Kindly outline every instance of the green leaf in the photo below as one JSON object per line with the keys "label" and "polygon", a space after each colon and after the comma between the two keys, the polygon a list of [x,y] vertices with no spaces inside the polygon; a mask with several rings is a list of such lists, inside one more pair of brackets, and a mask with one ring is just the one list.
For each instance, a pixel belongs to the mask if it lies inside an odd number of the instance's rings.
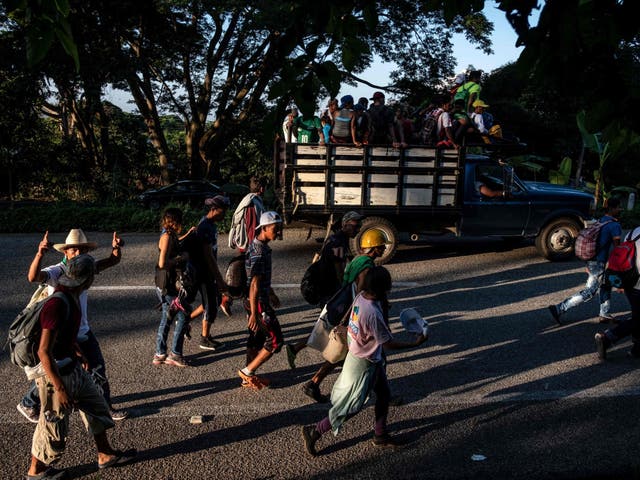
{"label": "green leaf", "polygon": [[71,56],[74,62],[75,67],[78,72],[80,68],[79,55],[78,51],[77,46],[72,37],[70,31],[70,27],[66,21],[66,20],[60,22],[60,24],[55,27],[55,33],[58,39],[62,45],[67,54]]}
{"label": "green leaf", "polygon": [[58,11],[59,12],[65,17],[69,16],[70,10],[70,5],[68,0],[55,0],[55,4]]}

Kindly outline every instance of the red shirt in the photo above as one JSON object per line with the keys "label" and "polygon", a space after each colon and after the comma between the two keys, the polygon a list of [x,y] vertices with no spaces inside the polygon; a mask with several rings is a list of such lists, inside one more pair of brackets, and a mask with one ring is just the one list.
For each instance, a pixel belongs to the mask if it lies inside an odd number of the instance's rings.
{"label": "red shirt", "polygon": [[[64,301],[60,298],[53,297],[48,300],[43,307],[40,314],[40,321],[42,329],[52,330],[56,332],[55,342],[53,348],[53,357],[58,360],[66,358],[75,358],[76,354],[76,350],[74,347],[80,324],[81,317],[81,313],[75,301],[69,296],[67,296],[71,316],[67,316],[67,308]],[[54,292],[65,291],[64,286],[58,286]]]}

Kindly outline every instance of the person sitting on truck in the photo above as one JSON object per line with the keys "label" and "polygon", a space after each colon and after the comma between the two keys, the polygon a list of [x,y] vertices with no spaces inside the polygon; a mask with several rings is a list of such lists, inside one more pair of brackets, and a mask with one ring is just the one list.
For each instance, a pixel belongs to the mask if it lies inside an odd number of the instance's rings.
{"label": "person sitting on truck", "polygon": [[437,116],[436,133],[437,139],[436,146],[440,148],[458,148],[453,132],[451,116],[450,112],[451,106],[451,99],[446,95],[434,97],[434,103],[438,106],[436,113],[431,113]]}
{"label": "person sitting on truck", "polygon": [[369,142],[371,144],[388,144],[391,142],[394,148],[398,148],[403,145],[406,146],[404,143],[403,131],[398,132],[401,136],[397,137],[394,127],[394,123],[395,119],[393,110],[385,104],[385,97],[383,93],[378,91],[374,93],[371,99],[373,103],[368,110],[371,120],[372,131]]}
{"label": "person sitting on truck", "polygon": [[353,97],[350,95],[346,95],[341,98],[340,109],[334,112],[332,118],[331,142],[344,144],[349,143],[356,144],[355,125],[355,120],[356,118],[353,109]]}
{"label": "person sitting on truck", "polygon": [[459,99],[454,101],[452,115],[452,128],[455,141],[456,144],[461,145],[470,141],[482,141],[478,138],[476,126],[465,110],[465,102]]}

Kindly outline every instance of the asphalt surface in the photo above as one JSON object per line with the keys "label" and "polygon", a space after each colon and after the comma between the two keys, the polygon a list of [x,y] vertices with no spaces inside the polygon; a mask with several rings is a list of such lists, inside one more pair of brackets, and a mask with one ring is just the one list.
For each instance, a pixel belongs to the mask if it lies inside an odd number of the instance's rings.
{"label": "asphalt surface", "polygon": [[[227,345],[217,352],[200,350],[196,341],[186,341],[185,353],[193,366],[185,369],[151,365],[159,313],[154,308],[157,301],[152,286],[157,250],[157,234],[125,234],[124,261],[99,276],[90,291],[89,319],[104,351],[115,404],[132,412],[132,418],[119,422],[109,435],[115,448],[138,448],[138,459],[129,465],[98,472],[93,442],[74,413],[66,452],[60,464],[75,479],[246,479],[343,478],[524,479],[636,478],[640,475],[639,385],[638,361],[626,356],[630,342],[620,342],[603,364],[595,354],[593,335],[602,328],[597,323],[597,300],[568,312],[561,327],[556,326],[546,307],[579,289],[586,278],[581,262],[550,263],[537,256],[530,244],[509,246],[499,241],[436,239],[433,245],[402,248],[389,268],[396,283],[392,295],[392,329],[403,337],[398,315],[403,308],[415,307],[430,321],[432,337],[424,347],[391,353],[388,374],[393,392],[404,397],[403,405],[391,409],[388,425],[404,446],[396,450],[381,450],[372,445],[373,404],[345,424],[338,437],[328,434],[319,441],[320,457],[310,458],[303,449],[299,426],[321,420],[329,406],[315,404],[301,392],[301,385],[311,377],[321,358],[312,349],[300,352],[296,370],[289,369],[284,351],[265,364],[260,373],[274,381],[272,389],[255,392],[240,388],[236,371],[244,366],[245,318],[237,304],[231,318],[219,316],[212,333]],[[287,342],[306,337],[319,311],[305,304],[297,287],[317,244],[306,240],[304,230],[285,230],[285,240],[273,242],[274,284],[282,302],[279,317]],[[27,388],[27,380],[4,354],[0,358],[0,478],[22,478],[27,469],[33,426],[14,408]],[[0,284],[0,335],[5,338],[8,325],[35,289],[25,278],[41,235],[0,235],[0,269],[6,277]],[[110,234],[88,232],[88,237],[103,246],[94,253],[98,259],[109,254]],[[624,295],[614,294],[611,312],[623,318],[630,314]],[[233,253],[220,238],[220,263],[225,265]],[[334,372],[322,387],[327,393],[338,375]],[[192,415],[204,415],[203,424],[189,424]],[[66,233],[50,234],[51,241],[62,242]],[[45,264],[57,262],[58,253],[47,254]]]}

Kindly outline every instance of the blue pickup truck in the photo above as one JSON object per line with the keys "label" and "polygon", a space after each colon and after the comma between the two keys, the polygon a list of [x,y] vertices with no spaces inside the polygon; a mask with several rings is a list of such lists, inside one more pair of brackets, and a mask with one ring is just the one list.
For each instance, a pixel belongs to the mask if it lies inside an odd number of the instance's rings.
{"label": "blue pickup truck", "polygon": [[[285,221],[297,221],[323,226],[333,217],[336,221],[345,211],[356,210],[366,216],[359,236],[352,240],[351,248],[354,254],[360,253],[359,237],[371,228],[381,231],[390,243],[380,263],[385,263],[392,258],[400,242],[415,242],[429,235],[450,231],[459,236],[485,236],[509,239],[534,238],[538,252],[550,261],[564,259],[573,255],[574,240],[594,211],[594,197],[590,194],[567,187],[538,182],[521,181],[511,167],[483,155],[466,154],[464,148],[459,151],[417,147],[397,149],[386,146],[367,146],[363,148],[339,145],[283,144],[276,152],[274,163],[276,187]],[[499,194],[491,196],[481,194],[482,185]]]}

